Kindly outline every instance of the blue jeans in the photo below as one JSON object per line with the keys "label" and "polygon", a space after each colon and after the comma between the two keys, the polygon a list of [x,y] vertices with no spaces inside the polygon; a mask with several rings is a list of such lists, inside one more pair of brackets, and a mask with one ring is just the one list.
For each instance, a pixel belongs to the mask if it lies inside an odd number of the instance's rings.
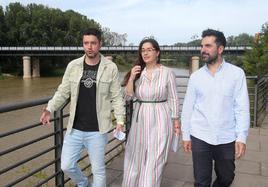
{"label": "blue jeans", "polygon": [[65,136],[62,150],[61,159],[61,168],[72,180],[78,187],[88,187],[88,178],[83,174],[81,170],[78,166],[77,162],[80,157],[80,154],[83,148],[86,148],[88,153],[92,168],[93,178],[93,182],[92,187],[105,187],[106,185],[105,159],[105,147],[107,143],[108,139],[107,134],[101,134],[98,132],[86,132],[74,129],[73,129],[71,133]]}

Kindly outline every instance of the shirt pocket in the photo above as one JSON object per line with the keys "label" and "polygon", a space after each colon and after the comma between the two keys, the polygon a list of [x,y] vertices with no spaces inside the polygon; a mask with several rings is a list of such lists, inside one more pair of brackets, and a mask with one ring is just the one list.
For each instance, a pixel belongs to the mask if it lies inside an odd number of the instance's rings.
{"label": "shirt pocket", "polygon": [[98,88],[100,93],[103,94],[108,94],[109,92],[110,86],[111,84],[111,80],[101,80],[100,79]]}
{"label": "shirt pocket", "polygon": [[80,79],[82,79],[76,75],[78,74],[74,71],[75,72],[71,72],[69,77],[69,81],[71,85],[78,85],[80,83]]}
{"label": "shirt pocket", "polygon": [[228,83],[222,85],[220,90],[222,95],[225,97],[233,97],[234,91],[234,85],[232,84],[226,84]]}
{"label": "shirt pocket", "polygon": [[221,87],[220,92],[221,90],[221,92],[220,96],[222,97],[218,99],[221,100],[220,106],[221,104],[223,109],[228,109],[229,111],[232,110],[234,99],[233,97],[234,93],[234,85],[229,82],[228,83],[224,83]]}
{"label": "shirt pocket", "polygon": [[70,81],[70,85],[71,95],[73,97],[77,94],[77,90],[80,85],[80,80],[74,78],[70,78],[69,83]]}

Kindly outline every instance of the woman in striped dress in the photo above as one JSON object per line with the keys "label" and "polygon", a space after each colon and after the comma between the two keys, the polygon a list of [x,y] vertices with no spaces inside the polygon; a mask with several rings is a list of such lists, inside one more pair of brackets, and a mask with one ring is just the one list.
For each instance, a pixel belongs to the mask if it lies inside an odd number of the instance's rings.
{"label": "woman in striped dress", "polygon": [[124,164],[124,174],[122,186],[125,187],[160,187],[164,167],[166,163],[174,129],[176,133],[180,133],[179,110],[179,103],[176,88],[175,77],[172,71],[168,68],[160,64],[160,48],[156,40],[151,38],[147,38],[142,40],[139,46],[139,57],[138,62],[130,71],[126,76],[123,83],[125,86],[125,97],[127,100],[134,99],[134,110],[132,118],[132,123],[128,139],[126,146]]}

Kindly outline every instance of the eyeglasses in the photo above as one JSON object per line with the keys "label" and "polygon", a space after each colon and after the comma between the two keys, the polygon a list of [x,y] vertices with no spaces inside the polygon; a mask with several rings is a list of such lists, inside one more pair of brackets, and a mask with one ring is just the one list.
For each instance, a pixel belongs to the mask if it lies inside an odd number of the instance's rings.
{"label": "eyeglasses", "polygon": [[150,53],[156,50],[153,48],[149,48],[147,49],[142,49],[141,52],[142,54],[146,53]]}

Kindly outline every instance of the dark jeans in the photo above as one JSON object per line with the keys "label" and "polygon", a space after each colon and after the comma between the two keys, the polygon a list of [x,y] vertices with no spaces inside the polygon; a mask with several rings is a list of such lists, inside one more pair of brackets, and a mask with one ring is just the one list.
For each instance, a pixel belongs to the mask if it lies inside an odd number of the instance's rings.
{"label": "dark jeans", "polygon": [[227,143],[229,144],[213,145],[209,144],[201,140],[191,136],[192,144],[192,151],[193,163],[195,183],[194,186],[197,187],[211,187],[213,161],[214,159],[214,168],[217,178],[213,183],[213,187],[229,187],[234,179],[235,173],[234,174],[235,166],[235,142]]}

